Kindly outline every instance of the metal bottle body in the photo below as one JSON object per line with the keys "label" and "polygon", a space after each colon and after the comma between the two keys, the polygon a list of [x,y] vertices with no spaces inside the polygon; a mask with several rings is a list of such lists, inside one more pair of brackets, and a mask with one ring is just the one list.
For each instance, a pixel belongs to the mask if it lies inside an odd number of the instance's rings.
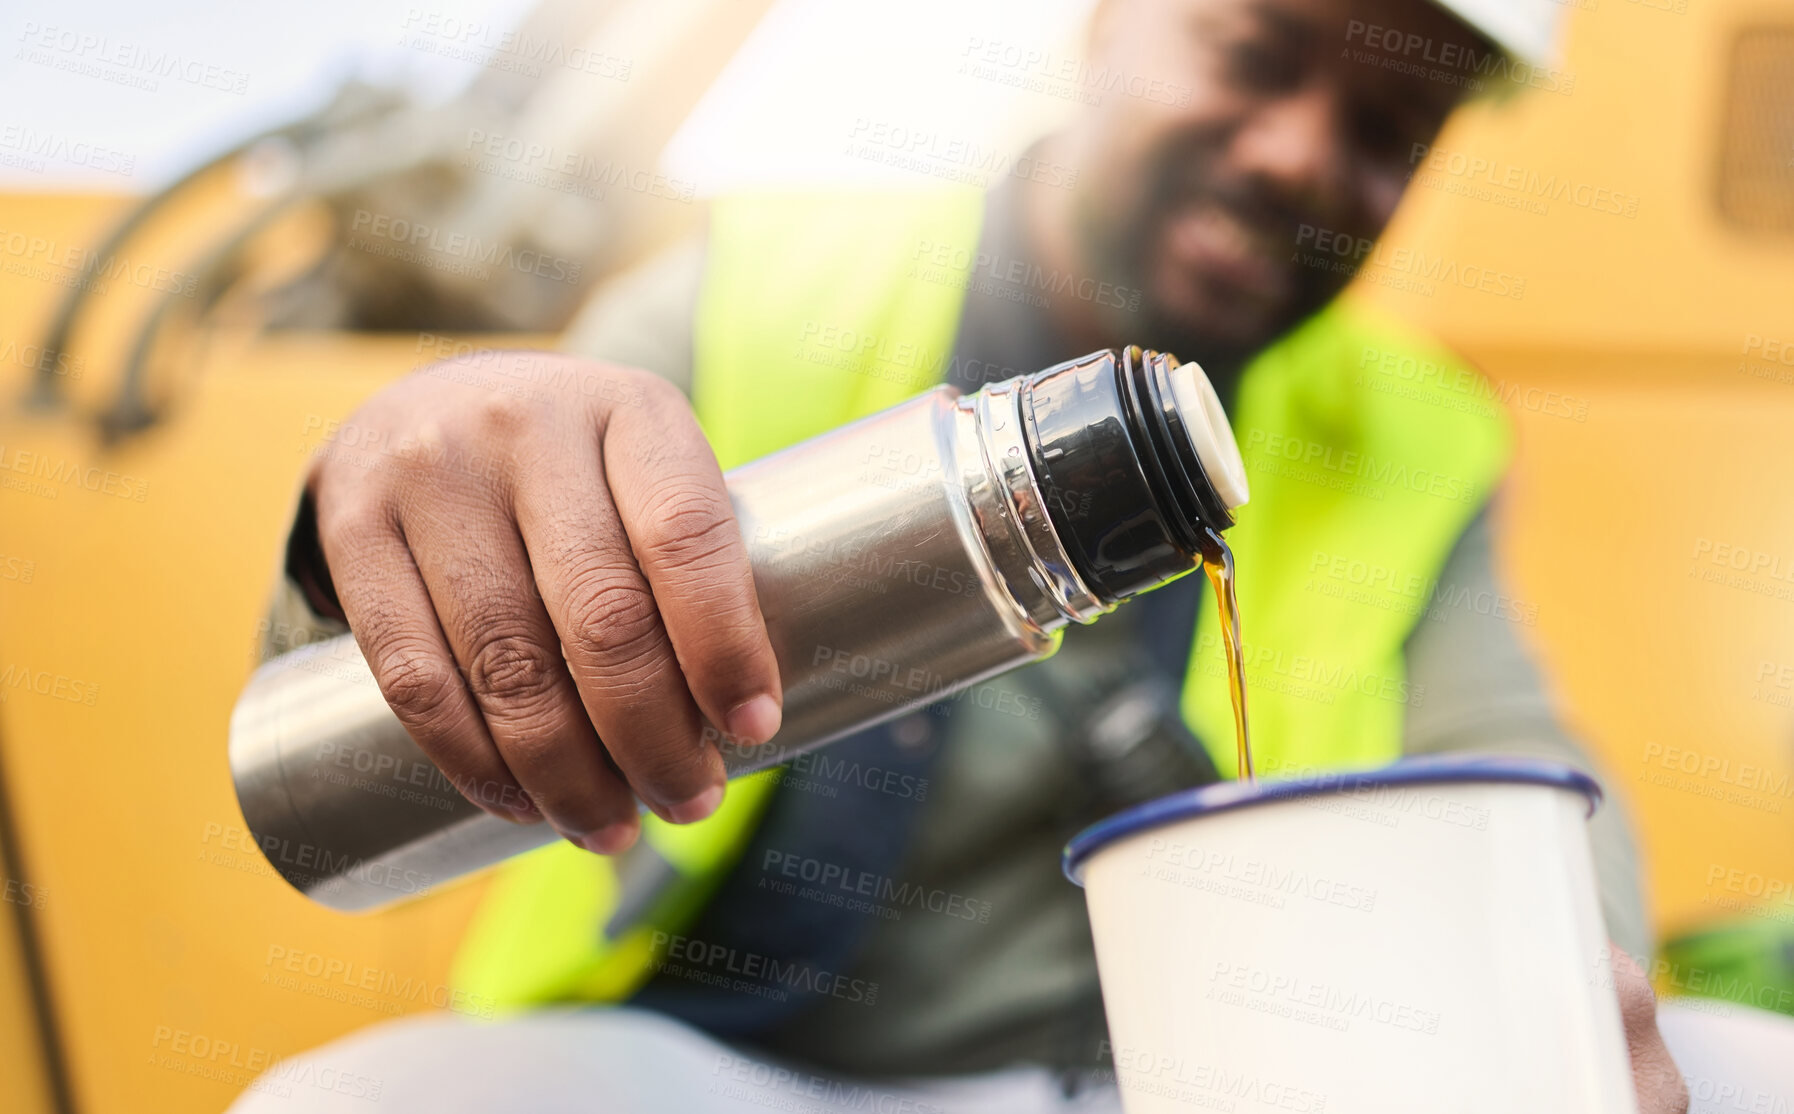
{"label": "metal bottle body", "polygon": [[[721,740],[731,774],[762,768],[859,727],[903,713],[1010,668],[1047,655],[1058,646],[1058,632],[1073,616],[1046,598],[1031,576],[1028,551],[1007,533],[1020,514],[1004,496],[1000,467],[988,457],[994,410],[1013,428],[1015,420],[985,394],[963,397],[943,386],[881,413],[728,473],[726,480],[753,566],[756,588],[784,685],[784,726],[770,747],[749,749]],[[1013,406],[1012,393],[994,397]]]}
{"label": "metal bottle body", "polygon": [[[784,686],[783,726],[773,742],[752,748],[713,734],[732,777],[760,769],[882,719],[902,714],[1054,651],[1067,621],[1089,621],[1113,607],[1082,582],[1050,519],[1054,494],[1038,481],[1024,434],[1027,391],[1053,369],[965,396],[947,386],[727,473],[726,477]],[[425,757],[387,706],[351,635],[284,654],[260,667],[239,701],[231,723],[231,764],[245,818],[272,865],[305,894],[340,910],[369,909],[413,895],[558,838],[547,825],[516,826],[478,809]]]}

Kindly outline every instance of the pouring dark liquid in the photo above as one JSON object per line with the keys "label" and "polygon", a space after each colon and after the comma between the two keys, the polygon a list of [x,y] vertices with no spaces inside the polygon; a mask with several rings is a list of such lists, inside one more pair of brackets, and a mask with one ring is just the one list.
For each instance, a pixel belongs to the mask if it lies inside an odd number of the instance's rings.
{"label": "pouring dark liquid", "polygon": [[1255,774],[1251,757],[1234,561],[1232,553],[1219,532],[1210,528],[1205,530],[1206,543],[1201,550],[1204,571],[1213,589],[1220,622],[1221,638],[1227,662],[1231,703],[1234,715],[1239,779],[1255,783]]}

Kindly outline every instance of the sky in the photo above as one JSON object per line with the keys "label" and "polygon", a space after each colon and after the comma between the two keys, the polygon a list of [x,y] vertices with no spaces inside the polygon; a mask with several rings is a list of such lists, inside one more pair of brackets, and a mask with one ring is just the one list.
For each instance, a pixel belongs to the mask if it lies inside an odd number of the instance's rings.
{"label": "sky", "polygon": [[[231,0],[15,0],[0,11],[0,189],[150,193],[216,152],[322,105],[349,78],[402,87],[425,102],[449,98],[475,76],[476,62],[420,46],[415,30],[427,18],[436,28],[477,27],[476,42],[520,20],[531,0],[309,0],[287,4]],[[974,175],[995,156],[1014,161],[1014,138],[1075,103],[1076,87],[1041,83],[1041,75],[1063,61],[1061,44],[1073,33],[1087,0],[910,0],[880,5],[861,0],[779,0],[669,147],[664,161],[671,171],[711,192],[726,185],[793,177],[833,179]],[[456,39],[438,34],[423,45],[439,47]]]}
{"label": "sky", "polygon": [[[325,104],[338,84],[351,77],[401,85],[426,98],[446,97],[473,77],[474,65],[405,46],[406,21],[421,11],[415,0],[305,0],[301,3],[231,0],[13,0],[0,8],[0,188],[149,192],[238,140]],[[511,22],[527,9],[528,0],[430,0],[430,12],[476,21]]]}

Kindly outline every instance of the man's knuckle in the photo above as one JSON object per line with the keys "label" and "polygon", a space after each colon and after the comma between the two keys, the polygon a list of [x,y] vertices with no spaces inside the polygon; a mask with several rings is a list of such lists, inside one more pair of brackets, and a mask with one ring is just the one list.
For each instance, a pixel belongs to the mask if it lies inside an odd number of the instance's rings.
{"label": "man's knuckle", "polygon": [[537,408],[525,400],[494,392],[482,398],[472,406],[471,423],[483,440],[489,443],[503,443],[513,440],[532,426],[537,416]]}
{"label": "man's knuckle", "polygon": [[389,505],[381,499],[363,497],[319,499],[316,511],[316,521],[320,539],[337,545],[347,552],[353,553],[391,532],[393,522]]}
{"label": "man's knuckle", "polygon": [[377,656],[377,672],[381,689],[389,704],[400,714],[422,719],[437,715],[451,701],[458,682],[454,672],[434,654],[421,647],[401,642],[384,648]]}
{"label": "man's knuckle", "polygon": [[558,678],[556,668],[547,650],[521,634],[492,633],[481,639],[470,657],[468,672],[470,685],[476,694],[512,704],[539,705],[555,691]]}
{"label": "man's knuckle", "polygon": [[637,398],[655,410],[670,411],[676,415],[690,414],[689,401],[681,390],[663,376],[627,369],[621,382],[629,387]]}
{"label": "man's knuckle", "polygon": [[571,607],[569,649],[587,658],[613,663],[637,660],[656,649],[661,639],[660,617],[651,592],[645,584],[625,582],[619,578],[595,578],[577,591]]}
{"label": "man's knuckle", "polygon": [[693,484],[666,486],[654,498],[656,511],[645,532],[644,545],[655,555],[670,562],[705,567],[735,549],[740,540],[732,518],[716,495]]}

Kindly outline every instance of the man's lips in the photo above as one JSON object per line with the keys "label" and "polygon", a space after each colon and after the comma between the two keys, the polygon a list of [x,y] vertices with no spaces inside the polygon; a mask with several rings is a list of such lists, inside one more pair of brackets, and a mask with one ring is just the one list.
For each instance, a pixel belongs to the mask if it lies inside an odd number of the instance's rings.
{"label": "man's lips", "polygon": [[1287,264],[1271,235],[1245,221],[1224,205],[1206,200],[1189,204],[1172,212],[1162,225],[1162,248],[1171,267],[1205,285],[1219,286],[1254,299],[1277,299],[1287,293]]}

